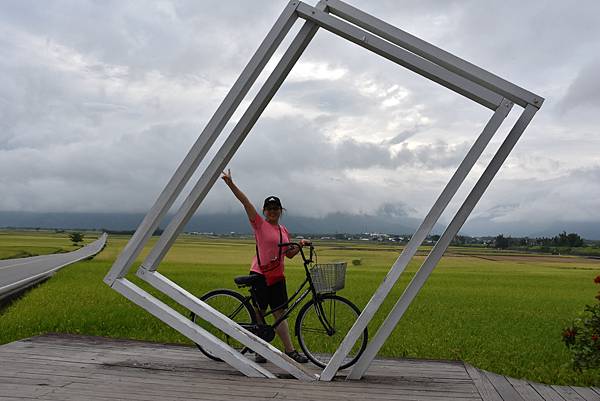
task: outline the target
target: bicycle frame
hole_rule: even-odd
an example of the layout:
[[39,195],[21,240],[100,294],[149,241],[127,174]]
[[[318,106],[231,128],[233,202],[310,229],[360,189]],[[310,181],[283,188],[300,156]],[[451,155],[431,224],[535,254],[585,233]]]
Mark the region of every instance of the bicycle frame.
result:
[[[334,329],[326,318],[322,306],[321,302],[319,302],[320,296],[315,289],[310,274],[308,266],[313,262],[312,258],[314,254],[314,248],[311,244],[309,258],[306,257],[303,251],[303,247],[298,243],[281,243],[279,247],[292,245],[299,247],[299,252],[303,260],[303,264],[305,271],[306,277],[304,281],[286,303],[265,313],[259,308],[253,288],[250,289],[250,298],[253,306],[263,320],[260,324],[266,324],[265,317],[273,315],[275,311],[286,308],[285,313],[281,316],[270,326],[276,328],[282,322],[287,319],[294,309],[311,293],[316,307],[317,316],[324,327],[328,335],[333,335]],[[309,288],[299,295],[308,282]],[[289,306],[292,301],[294,302]],[[298,298],[294,301],[297,296]]]
[[[309,281],[310,280],[306,279],[304,281],[291,297],[290,297],[286,303],[282,305],[263,314],[263,313],[258,306],[253,296],[251,297],[253,305],[258,310],[260,314],[263,319],[268,316],[273,315],[275,311],[287,308],[284,314],[275,321],[272,326],[277,327],[283,320],[287,319],[294,309],[307,297],[310,292],[310,288],[304,290],[304,292],[300,295],[299,295]],[[293,300],[298,297],[295,301]],[[253,291],[251,288],[251,292]],[[292,303],[290,307],[290,303]]]

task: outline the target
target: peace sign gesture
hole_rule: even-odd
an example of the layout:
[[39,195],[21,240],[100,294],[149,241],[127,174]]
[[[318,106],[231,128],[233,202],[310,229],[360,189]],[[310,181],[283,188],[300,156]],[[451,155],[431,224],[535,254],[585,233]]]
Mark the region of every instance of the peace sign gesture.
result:
[[223,179],[225,183],[229,186],[233,183],[231,173],[229,168],[226,173],[224,170],[222,173],[223,174],[221,178]]
[[223,171],[221,177],[231,190],[236,197],[243,205],[249,218],[252,222],[254,221],[257,213],[255,208],[246,196],[233,182],[230,169],[227,169],[227,171]]

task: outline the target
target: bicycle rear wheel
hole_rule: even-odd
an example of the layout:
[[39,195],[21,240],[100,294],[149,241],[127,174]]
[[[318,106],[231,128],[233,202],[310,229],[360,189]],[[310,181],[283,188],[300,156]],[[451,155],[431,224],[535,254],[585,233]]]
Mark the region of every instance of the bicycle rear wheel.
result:
[[[317,366],[325,367],[357,319],[361,311],[350,301],[345,298],[333,294],[321,295],[316,304],[314,299],[304,305],[300,311],[296,320],[295,330],[301,348],[308,358]],[[340,367],[341,370],[353,365],[364,351],[368,340],[368,333],[366,328],[355,343]],[[322,319],[326,320],[333,330],[333,333],[329,334]]]
[[[246,327],[256,324],[256,318],[254,309],[244,296],[234,291],[226,289],[220,289],[211,291],[199,298],[232,320],[241,325]],[[207,331],[239,352],[244,353],[248,350],[243,344],[213,326],[196,315],[192,311],[190,319]],[[210,358],[217,361],[222,361],[220,359],[198,344],[196,344],[200,351]]]

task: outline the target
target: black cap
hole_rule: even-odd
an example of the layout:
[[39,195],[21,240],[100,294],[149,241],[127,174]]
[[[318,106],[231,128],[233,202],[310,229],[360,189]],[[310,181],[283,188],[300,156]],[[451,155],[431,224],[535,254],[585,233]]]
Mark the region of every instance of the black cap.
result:
[[272,207],[276,207],[280,209],[282,209],[282,207],[281,202],[279,198],[275,196],[270,196],[266,198],[264,202],[263,209],[266,209]]

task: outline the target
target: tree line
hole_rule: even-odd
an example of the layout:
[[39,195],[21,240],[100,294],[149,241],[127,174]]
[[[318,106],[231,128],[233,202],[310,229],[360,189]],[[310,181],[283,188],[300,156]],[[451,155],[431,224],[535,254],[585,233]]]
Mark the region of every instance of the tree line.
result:
[[493,247],[500,249],[506,249],[512,247],[534,246],[549,247],[567,247],[571,248],[576,247],[584,247],[584,241],[582,237],[576,233],[571,233],[567,234],[565,230],[563,232],[553,237],[544,237],[532,239],[526,237],[524,238],[518,238],[506,237],[502,234],[495,237]]

